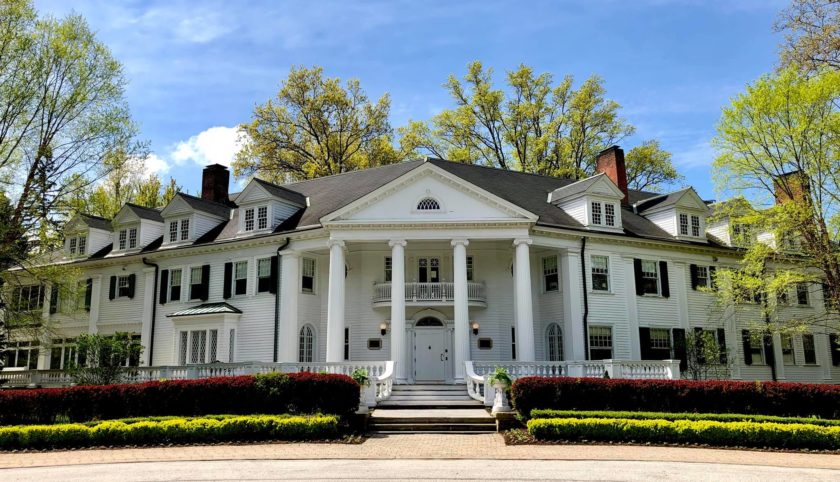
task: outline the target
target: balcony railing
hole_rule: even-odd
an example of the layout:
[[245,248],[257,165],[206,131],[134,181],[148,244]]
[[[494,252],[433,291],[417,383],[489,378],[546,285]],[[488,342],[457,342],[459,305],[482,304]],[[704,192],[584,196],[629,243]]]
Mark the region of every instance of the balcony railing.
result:
[[[406,282],[405,287],[405,302],[410,303],[434,303],[449,304],[454,301],[454,282]],[[486,305],[486,289],[484,283],[476,282],[467,282],[467,297],[469,303],[482,306]],[[374,284],[373,304],[390,303],[392,298],[392,282]]]

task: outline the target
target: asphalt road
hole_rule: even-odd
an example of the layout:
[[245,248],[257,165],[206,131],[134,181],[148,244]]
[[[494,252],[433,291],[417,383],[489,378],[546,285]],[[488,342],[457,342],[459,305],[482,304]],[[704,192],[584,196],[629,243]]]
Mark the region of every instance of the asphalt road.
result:
[[44,467],[0,469],[0,481],[117,481],[121,482],[182,480],[187,481],[214,480],[440,480],[475,480],[484,482],[492,480],[598,480],[647,481],[661,480],[674,481],[744,481],[793,480],[840,481],[840,470],[684,462],[521,460],[408,460],[402,459],[376,460],[328,459],[324,460],[256,460],[149,462],[97,464]]

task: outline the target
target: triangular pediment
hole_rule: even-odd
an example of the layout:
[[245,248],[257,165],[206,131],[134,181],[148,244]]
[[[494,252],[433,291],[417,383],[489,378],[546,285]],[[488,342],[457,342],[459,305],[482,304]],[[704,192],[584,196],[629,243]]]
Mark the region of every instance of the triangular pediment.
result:
[[555,190],[550,194],[549,201],[556,204],[563,203],[585,196],[595,196],[605,198],[621,199],[625,195],[605,174],[601,173],[596,175],[567,185]]
[[180,194],[178,194],[172,198],[172,199],[162,211],[161,214],[164,218],[168,218],[188,214],[192,214],[193,210],[191,206],[186,202]]
[[688,188],[677,202],[677,207],[684,209],[701,211],[705,213],[709,211],[708,205],[703,201],[693,188]]
[[273,196],[256,180],[251,180],[237,198],[237,204],[242,205],[263,202],[273,199]]
[[122,225],[136,223],[140,221],[139,216],[129,207],[124,205],[113,219],[113,225]]
[[535,221],[536,215],[430,163],[426,163],[321,219],[321,223],[338,222],[386,222],[403,223],[426,222],[479,222],[502,221]]

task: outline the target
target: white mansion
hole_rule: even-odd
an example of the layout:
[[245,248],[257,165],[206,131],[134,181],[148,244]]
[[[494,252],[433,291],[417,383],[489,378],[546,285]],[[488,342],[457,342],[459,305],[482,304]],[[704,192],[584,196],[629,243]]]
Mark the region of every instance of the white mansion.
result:
[[[821,331],[758,341],[749,335],[749,325],[761,320],[758,307],[718,308],[707,287],[715,267],[736,266],[740,251],[734,244],[728,220],[706,221],[711,208],[690,188],[664,195],[628,190],[622,150],[614,146],[598,155],[598,174],[578,182],[433,159],[420,160],[283,185],[253,179],[240,193],[228,194],[229,172],[217,164],[204,169],[202,198],[180,194],[161,210],[125,205],[113,220],[79,215],[68,224],[62,261],[81,269],[84,298],[62,300],[50,286],[25,286],[10,294],[13,307],[39,311],[58,335],[42,340],[15,339],[4,370],[60,370],[75,354],[72,340],[81,333],[134,332],[145,348],[140,360],[130,361],[143,366],[179,366],[242,362],[392,362],[396,382],[464,382],[474,364],[522,362],[625,361],[684,359],[686,332],[711,329],[733,358],[731,373],[733,379],[769,380],[774,372],[780,381],[840,382],[836,336]],[[821,287],[803,285],[790,295],[781,313],[823,309]]]

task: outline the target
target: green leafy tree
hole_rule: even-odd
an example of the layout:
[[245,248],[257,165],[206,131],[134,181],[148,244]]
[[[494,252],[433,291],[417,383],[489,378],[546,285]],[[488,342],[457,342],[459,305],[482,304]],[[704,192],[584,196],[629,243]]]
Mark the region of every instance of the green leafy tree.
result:
[[83,334],[76,338],[76,348],[78,356],[78,362],[70,362],[67,372],[76,384],[83,385],[101,385],[114,384],[123,381],[130,369],[125,367],[130,360],[139,360],[143,348],[138,340],[134,339],[127,333],[117,333],[113,336],[105,336],[97,334]]
[[233,164],[235,176],[258,176],[264,179],[281,182],[291,179],[307,179],[346,172],[395,162],[401,159],[392,146],[392,129],[388,121],[390,98],[386,93],[375,102],[371,102],[356,79],[348,80],[343,86],[340,79],[325,77],[321,67],[298,67],[292,69],[281,85],[276,98],[256,107],[251,122],[241,125],[244,144]]
[[[401,153],[427,154],[456,161],[482,164],[506,169],[578,179],[592,174],[597,153],[634,133],[634,128],[619,115],[620,105],[607,98],[602,79],[592,76],[575,89],[573,78],[568,75],[556,84],[551,73],[535,74],[532,68],[522,65],[506,75],[506,89],[494,87],[492,71],[476,61],[469,64],[463,80],[451,75],[445,86],[455,104],[454,108],[444,110],[428,122],[412,121],[399,130]],[[663,151],[655,141],[647,141],[628,157],[628,168],[632,174],[633,187],[653,188],[680,180],[668,153]]]
[[686,374],[688,378],[695,380],[720,379],[728,378],[730,373],[731,358],[726,347],[721,346],[713,332],[704,330],[699,332],[691,331],[686,334]]
[[[817,325],[836,326],[837,310],[840,305],[840,264],[837,247],[840,224],[840,113],[837,108],[840,97],[840,70],[825,70],[809,76],[793,66],[776,74],[763,76],[732,100],[732,105],[724,109],[714,144],[719,152],[713,166],[717,184],[722,191],[737,193],[750,200],[756,209],[745,207],[743,202],[732,203],[716,215],[730,217],[732,223],[745,226],[752,237],[760,233],[772,234],[773,243],[747,242],[746,250],[738,270],[720,270],[720,296],[734,300],[756,300],[763,310],[766,329],[772,331]],[[823,283],[828,315],[822,314],[822,310],[802,311],[792,318],[780,319],[776,299],[793,290],[799,282],[818,287]]]
[[794,65],[808,72],[816,72],[823,68],[840,69],[840,0],[792,0],[790,7],[781,12],[775,26],[776,32],[784,32],[785,40],[781,47],[781,64],[783,68]]

